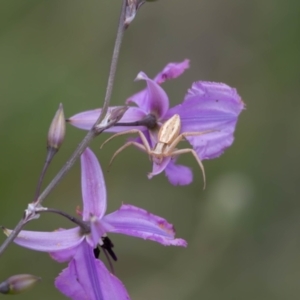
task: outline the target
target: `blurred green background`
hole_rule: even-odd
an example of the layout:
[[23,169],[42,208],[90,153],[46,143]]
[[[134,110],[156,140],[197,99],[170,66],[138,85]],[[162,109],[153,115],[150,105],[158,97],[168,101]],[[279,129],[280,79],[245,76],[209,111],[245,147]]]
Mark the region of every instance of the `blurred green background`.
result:
[[[142,88],[145,84],[132,82],[141,69],[152,77],[169,62],[191,58],[191,68],[179,78],[164,84],[172,105],[180,103],[193,81],[204,80],[224,82],[236,88],[248,107],[239,118],[234,145],[218,159],[204,162],[207,176],[207,189],[203,191],[201,173],[193,158],[188,156],[179,158],[181,162],[194,168],[194,183],[185,187],[172,187],[163,174],[149,181],[146,176],[151,167],[147,156],[133,148],[123,152],[106,175],[109,202],[108,211],[116,210],[122,202],[134,204],[162,216],[175,225],[178,237],[185,238],[189,244],[187,249],[164,247],[152,242],[123,236],[111,235],[119,261],[115,264],[116,274],[124,283],[133,299],[217,300],[222,299],[264,300],[299,299],[300,289],[300,237],[299,171],[300,119],[299,85],[300,81],[300,2],[295,0],[266,0],[262,1],[218,0],[161,0],[144,6],[126,33],[121,53],[112,101],[112,105],[121,105],[127,97]],[[103,101],[121,1],[95,0],[84,1],[76,0],[16,0],[0,2],[0,135],[1,139],[0,160],[0,224],[12,228],[18,222],[27,203],[32,200],[36,184],[45,156],[45,141],[49,125],[59,103],[63,103],[67,117],[84,110],[100,107]],[[65,299],[53,286],[53,280],[65,266],[52,261],[47,254],[30,251],[12,244],[0,259],[0,280],[17,273],[29,273],[41,276],[43,280],[36,288],[18,297],[21,299]],[[76,206],[81,204],[79,164],[74,168],[48,198],[45,205],[75,213]],[[45,183],[49,182],[72,152],[85,133],[68,125],[66,141],[50,168]],[[49,230],[73,226],[58,215],[43,215],[40,219],[28,225],[26,229]],[[117,139],[100,151],[98,146],[108,135],[104,134],[91,145],[98,156],[105,171],[114,150],[124,142],[123,138]]]

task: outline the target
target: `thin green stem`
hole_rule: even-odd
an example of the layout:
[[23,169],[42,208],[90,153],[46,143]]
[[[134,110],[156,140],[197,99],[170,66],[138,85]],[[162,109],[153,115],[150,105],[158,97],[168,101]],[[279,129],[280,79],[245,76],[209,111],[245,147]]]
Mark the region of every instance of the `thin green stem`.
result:
[[68,219],[72,222],[79,226],[83,230],[85,234],[90,233],[90,226],[86,223],[78,218],[75,217],[65,212],[61,211],[57,209],[52,208],[48,208],[45,210],[41,210],[37,213],[53,213],[58,214]]
[[50,147],[48,148],[47,149],[47,155],[46,160],[45,162],[40,176],[39,179],[35,194],[34,201],[36,201],[36,198],[37,200],[40,193],[41,186],[47,170],[55,154],[57,153],[58,149]]
[[16,226],[15,225],[14,231],[12,231],[10,235],[7,237],[3,243],[0,248],[0,256],[8,246],[17,236],[22,229],[23,227],[26,223],[26,222],[23,217]]
[[[99,117],[91,130],[87,134],[66,163],[45,189],[39,196],[35,203],[37,205],[41,204],[44,200],[49,194],[62,180],[75,163],[80,156],[88,146],[91,141],[103,131],[109,127],[113,126],[115,124],[110,124],[100,132],[95,127],[102,122],[107,112],[110,103],[114,82],[118,59],[123,38],[125,30],[124,22],[125,18],[127,0],[123,0],[122,5],[118,28],[117,33],[111,64],[107,87],[104,102],[101,113]],[[7,247],[15,238],[22,229],[26,223],[23,217],[19,222],[13,231],[0,247],[0,257],[4,251]]]
[[113,87],[117,65],[118,59],[123,38],[125,30],[124,22],[126,10],[126,4],[127,0],[123,0],[122,6],[117,33],[111,64],[110,70],[104,102],[100,115],[93,127],[87,134],[83,140],[79,145],[70,158],[50,183],[41,194],[38,199],[39,204],[43,202],[43,201],[53,189],[64,177],[87,147],[89,144],[99,133],[95,128],[104,118],[107,112],[110,103]]
[[117,66],[120,50],[124,35],[125,29],[126,29],[124,23],[126,12],[126,10],[127,0],[123,0],[122,3],[121,13],[120,15],[117,33],[111,63],[110,72],[107,85],[105,99],[103,104],[101,113],[96,123],[97,124],[99,124],[106,114],[109,106],[113,88],[115,77]]

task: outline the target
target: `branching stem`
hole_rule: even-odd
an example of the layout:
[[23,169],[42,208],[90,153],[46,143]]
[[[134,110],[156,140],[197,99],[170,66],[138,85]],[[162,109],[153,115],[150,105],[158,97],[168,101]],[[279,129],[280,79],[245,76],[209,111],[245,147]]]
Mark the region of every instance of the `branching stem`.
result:
[[[113,126],[113,123],[110,124],[100,132],[95,127],[102,122],[107,112],[110,103],[114,82],[118,60],[119,55],[122,42],[125,30],[126,29],[124,23],[126,11],[127,0],[123,0],[122,5],[117,32],[110,69],[107,86],[106,93],[101,113],[99,117],[91,130],[87,134],[66,163],[45,189],[39,196],[35,203],[40,206],[43,201],[49,194],[62,180],[75,163],[80,156],[88,146],[91,141],[103,131],[109,127]],[[13,231],[0,247],[0,257],[4,251],[20,232],[26,223],[23,217],[17,225]]]

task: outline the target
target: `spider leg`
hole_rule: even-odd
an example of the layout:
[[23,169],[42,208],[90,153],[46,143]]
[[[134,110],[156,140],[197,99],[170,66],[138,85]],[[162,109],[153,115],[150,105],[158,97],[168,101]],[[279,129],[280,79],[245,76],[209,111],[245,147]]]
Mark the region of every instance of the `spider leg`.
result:
[[147,148],[145,146],[133,141],[130,141],[126,143],[115,152],[112,157],[109,163],[109,167],[110,167],[113,161],[118,154],[125,149],[130,146],[133,145],[144,151],[147,151]]
[[184,138],[188,136],[194,136],[207,134],[212,132],[216,132],[220,130],[213,129],[211,130],[207,130],[200,132],[184,132],[179,135],[180,136],[184,137]]
[[179,135],[172,141],[170,145],[168,145],[167,150],[168,148],[168,152],[172,152],[180,141],[184,138],[188,136],[197,136],[202,135],[213,132],[217,131],[219,130],[206,130],[208,131],[196,132],[184,132]]
[[118,136],[129,134],[138,133],[144,144],[146,143],[144,142],[145,138],[148,144],[148,142],[143,133],[142,132],[142,131],[136,129],[133,129],[129,130],[117,133],[108,138],[105,142],[104,141],[100,147],[101,150],[103,146],[108,142],[114,138]]
[[206,179],[204,167],[195,150],[186,148],[188,149],[181,149],[173,151],[170,155],[178,155],[186,153],[192,153],[193,157],[194,156],[200,167],[203,175],[204,184],[203,189],[205,189],[206,183]]
[[115,157],[122,151],[126,148],[130,146],[130,145],[134,145],[138,148],[142,150],[147,152],[150,155],[152,151],[148,141],[142,131],[136,129],[132,129],[130,130],[129,130],[114,134],[114,135],[109,138],[101,145],[100,149],[109,141],[118,136],[124,135],[127,134],[138,133],[141,139],[143,144],[133,141],[130,141],[126,143],[115,152],[110,161],[109,166],[111,165]]

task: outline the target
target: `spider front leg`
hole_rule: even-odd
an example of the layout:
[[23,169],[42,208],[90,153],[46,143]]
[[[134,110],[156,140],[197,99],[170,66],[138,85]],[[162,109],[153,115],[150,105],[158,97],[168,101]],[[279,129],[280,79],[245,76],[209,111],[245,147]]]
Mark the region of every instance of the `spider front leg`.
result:
[[144,139],[145,140],[146,140],[147,145],[148,143],[148,142],[145,136],[142,132],[142,131],[136,129],[133,129],[129,130],[121,132],[115,134],[110,137],[104,142],[102,144],[100,147],[101,150],[103,146],[108,142],[114,138],[118,136],[129,134],[138,133],[140,137],[143,142],[144,145],[145,143]]
[[[204,167],[201,161],[194,150],[190,149],[189,149],[175,150],[176,147],[181,140],[189,136],[197,136],[207,134],[213,132],[220,131],[218,130],[205,130],[207,131],[197,132],[184,132],[178,135],[167,148],[167,155],[170,156],[189,152],[193,152],[192,153],[196,159],[202,171],[204,182],[204,188],[205,190],[206,183],[205,172]],[[180,152],[183,151],[184,150],[184,152]]]
[[182,154],[187,153],[192,153],[199,165],[201,169],[203,176],[204,184],[203,189],[205,189],[206,185],[206,179],[204,167],[195,150],[191,149],[178,149],[180,150],[176,150],[170,153],[169,154],[173,156]]
[[132,145],[136,146],[137,147],[142,150],[147,152],[147,148],[145,146],[133,141],[130,141],[126,143],[115,152],[112,157],[109,163],[109,167],[110,167],[113,161],[118,154],[126,148]]
[[168,145],[168,152],[172,152],[176,147],[179,142],[184,138],[190,136],[196,136],[203,135],[209,133],[219,131],[217,130],[206,130],[208,131],[196,132],[184,132],[180,134],[174,139],[170,145]]
[[147,152],[149,154],[151,153],[151,149],[147,139],[143,133],[142,131],[136,129],[132,129],[123,132],[117,133],[112,136],[105,141],[100,147],[100,149],[109,141],[115,137],[127,134],[138,133],[141,139],[143,144],[139,144],[138,142],[131,141],[126,143],[115,152],[110,161],[109,166],[110,166],[116,156],[122,151],[126,148],[130,146],[130,145],[134,145],[140,149]]

